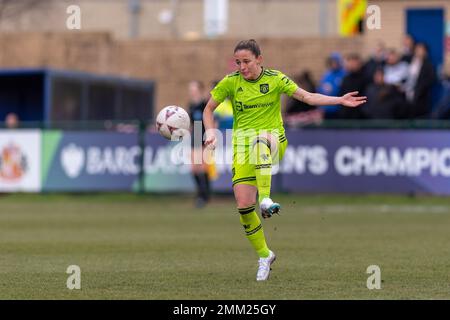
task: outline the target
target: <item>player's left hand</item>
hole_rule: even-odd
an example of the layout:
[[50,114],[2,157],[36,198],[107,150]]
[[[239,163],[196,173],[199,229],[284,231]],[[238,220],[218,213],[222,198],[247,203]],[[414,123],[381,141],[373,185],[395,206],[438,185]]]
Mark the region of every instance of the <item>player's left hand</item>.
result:
[[355,91],[346,94],[341,97],[341,103],[343,106],[350,107],[357,107],[367,101],[367,97],[365,96],[358,96],[356,95],[360,92],[356,91]]

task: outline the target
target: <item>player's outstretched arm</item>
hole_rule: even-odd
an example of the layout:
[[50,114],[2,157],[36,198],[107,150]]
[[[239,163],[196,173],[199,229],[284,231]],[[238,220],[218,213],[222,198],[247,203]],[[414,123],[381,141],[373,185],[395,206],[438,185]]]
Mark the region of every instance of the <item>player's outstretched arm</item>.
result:
[[328,96],[316,93],[311,93],[303,89],[299,88],[294,92],[293,97],[298,100],[306,103],[310,105],[318,106],[325,105],[342,105],[348,107],[357,107],[367,101],[367,96],[358,96],[358,91],[351,92],[339,97],[332,96]]
[[211,130],[215,128],[214,114],[213,113],[219,104],[212,98],[210,98],[204,110],[203,115],[203,122],[205,129],[206,133],[205,146],[209,147],[213,149],[215,148],[216,138],[213,130]]

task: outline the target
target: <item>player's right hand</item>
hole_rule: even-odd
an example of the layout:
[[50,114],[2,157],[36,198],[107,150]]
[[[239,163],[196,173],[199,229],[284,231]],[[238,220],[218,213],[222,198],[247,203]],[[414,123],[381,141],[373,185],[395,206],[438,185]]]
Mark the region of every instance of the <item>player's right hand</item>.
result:
[[204,144],[206,147],[212,150],[214,150],[216,146],[216,139],[215,134],[211,133],[212,134],[207,134]]

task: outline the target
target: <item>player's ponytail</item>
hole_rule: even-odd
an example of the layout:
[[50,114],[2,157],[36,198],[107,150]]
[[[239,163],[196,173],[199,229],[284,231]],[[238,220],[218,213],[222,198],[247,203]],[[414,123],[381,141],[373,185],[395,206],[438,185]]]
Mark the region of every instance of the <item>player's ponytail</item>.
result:
[[240,50],[248,50],[250,51],[257,57],[261,55],[261,51],[259,46],[255,40],[253,39],[249,39],[251,40],[243,40],[239,42],[236,46],[234,50],[234,54],[235,53]]

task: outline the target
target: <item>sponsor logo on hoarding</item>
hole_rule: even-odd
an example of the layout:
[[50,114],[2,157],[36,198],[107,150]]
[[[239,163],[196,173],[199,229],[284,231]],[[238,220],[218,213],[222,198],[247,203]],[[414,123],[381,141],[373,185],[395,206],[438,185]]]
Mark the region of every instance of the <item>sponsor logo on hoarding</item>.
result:
[[12,181],[16,181],[21,179],[28,170],[28,163],[27,158],[20,148],[20,147],[13,143],[10,143],[3,148],[0,152],[0,177],[6,180]]
[[76,146],[75,144],[71,143],[62,150],[61,155],[61,163],[64,170],[67,176],[71,178],[75,178],[79,176],[84,166],[85,158],[84,150],[80,147]]
[[89,147],[85,149],[72,143],[62,149],[60,158],[62,167],[69,178],[74,179],[78,177],[83,173],[90,175],[102,175],[106,174],[113,175],[134,175],[139,173],[140,169],[138,159],[141,153],[139,146],[127,147],[120,146],[112,147]]

